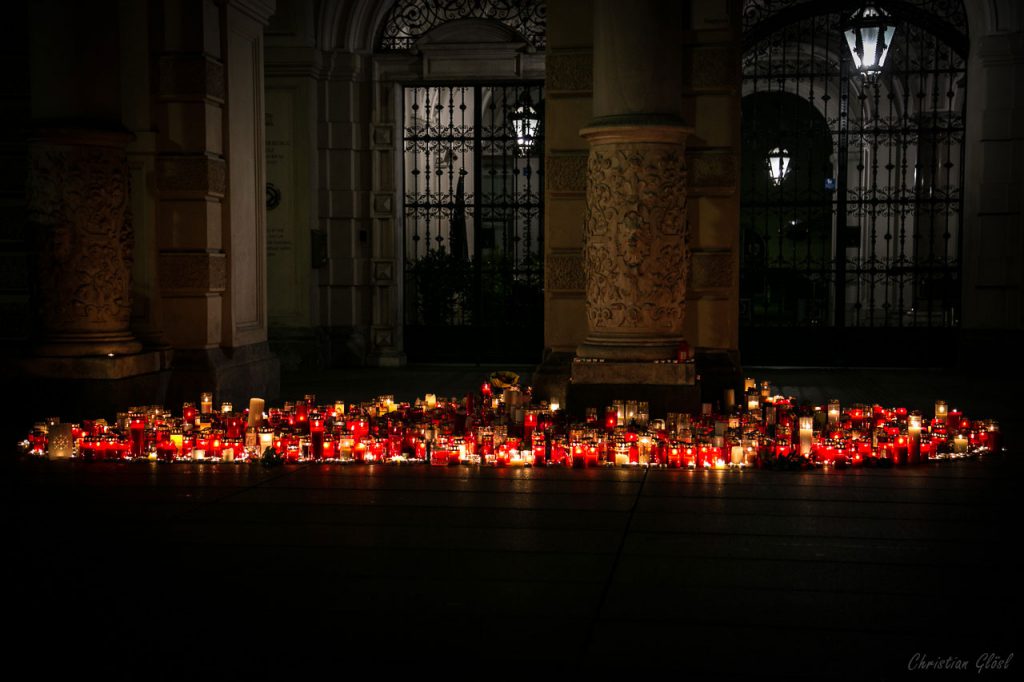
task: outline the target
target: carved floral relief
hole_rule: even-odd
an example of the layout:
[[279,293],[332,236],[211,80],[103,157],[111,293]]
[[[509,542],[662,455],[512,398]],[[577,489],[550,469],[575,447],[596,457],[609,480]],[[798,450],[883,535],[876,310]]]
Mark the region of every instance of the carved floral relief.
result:
[[591,330],[647,331],[662,334],[681,333],[684,311],[688,263],[686,209],[686,165],[681,149],[676,145],[649,143],[619,143],[592,147],[587,168],[587,212],[584,229],[584,255],[587,278],[587,313]]

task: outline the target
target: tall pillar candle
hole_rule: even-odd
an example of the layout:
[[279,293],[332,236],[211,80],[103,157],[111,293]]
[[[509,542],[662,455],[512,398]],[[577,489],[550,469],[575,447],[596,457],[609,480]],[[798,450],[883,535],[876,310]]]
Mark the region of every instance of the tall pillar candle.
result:
[[799,451],[802,456],[806,457],[810,456],[813,442],[813,417],[808,416],[804,416],[799,418]]
[[265,401],[261,398],[254,397],[250,399],[248,421],[247,423],[248,427],[259,427],[262,421],[262,418],[265,406]]

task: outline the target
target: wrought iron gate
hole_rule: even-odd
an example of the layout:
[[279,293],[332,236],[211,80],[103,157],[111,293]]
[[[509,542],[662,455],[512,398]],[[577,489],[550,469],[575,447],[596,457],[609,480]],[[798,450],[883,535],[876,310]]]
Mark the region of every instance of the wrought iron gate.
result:
[[744,6],[741,214],[741,348],[746,363],[827,364],[936,364],[948,360],[960,318],[960,262],[966,45],[964,11],[959,2],[874,2],[896,20],[897,28],[882,71],[867,77],[857,72],[843,29],[861,3],[784,0],[747,0]]
[[495,85],[435,85],[404,88],[404,292],[405,344],[408,357],[413,361],[539,362],[543,346],[543,199],[542,84],[531,82]]

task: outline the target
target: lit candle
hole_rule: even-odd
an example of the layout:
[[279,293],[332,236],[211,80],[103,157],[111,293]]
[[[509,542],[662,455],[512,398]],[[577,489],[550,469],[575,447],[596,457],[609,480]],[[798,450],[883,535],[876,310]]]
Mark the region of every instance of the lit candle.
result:
[[623,413],[624,422],[622,423],[628,424],[635,421],[637,417],[638,407],[637,401],[633,400],[624,401],[624,415]]
[[954,437],[954,453],[959,454],[966,454],[968,447],[968,439],[966,435],[957,433]]
[[201,393],[200,406],[200,410],[202,414],[208,414],[212,413],[212,401],[213,395],[210,391]]
[[263,452],[268,448],[273,448],[274,442],[274,433],[272,429],[264,427],[259,429],[258,435],[259,453],[262,457]]
[[52,459],[63,459],[71,457],[73,453],[74,443],[74,439],[72,433],[72,424],[58,423],[48,426],[47,458]]
[[607,407],[605,417],[605,429],[612,432],[618,424],[618,414],[615,405]]
[[324,422],[321,416],[318,412],[313,412],[309,418],[310,440],[311,447],[310,450],[311,457],[315,460],[319,460],[323,458],[323,449],[325,429],[324,428]]
[[552,412],[556,412],[560,410],[560,402],[555,399],[551,399],[549,403],[549,407]]
[[129,416],[129,424],[131,443],[131,455],[134,457],[142,457],[144,448],[144,440],[145,420],[144,415],[140,412],[132,412]]
[[916,463],[920,461],[921,443],[922,415],[918,412],[914,412],[908,416],[908,461],[911,463]]
[[752,390],[757,391],[757,382],[755,378],[747,377],[744,382],[744,393],[748,392]]
[[799,440],[800,454],[805,457],[810,456],[813,442],[813,417],[807,416],[799,417]]
[[250,427],[258,427],[262,421],[262,418],[265,406],[265,401],[261,398],[254,397],[250,399],[249,406],[249,412],[247,426]]
[[841,414],[840,400],[833,399],[829,401],[828,406],[827,419],[830,426],[835,427],[839,422]]
[[220,408],[221,413],[225,414],[233,412],[233,403],[229,402],[222,402],[221,409]]
[[169,440],[174,449],[174,457],[179,457],[182,453],[184,438],[183,431],[175,429],[170,432]]
[[197,415],[196,409],[193,403],[189,402],[185,402],[183,405],[183,422],[189,428],[195,424]]
[[936,400],[934,408],[934,418],[936,423],[943,423],[946,421],[948,412],[948,407],[946,402],[942,400]]
[[960,428],[960,423],[962,416],[962,412],[954,408],[954,409],[948,411],[947,416],[947,425],[949,429],[956,429]]
[[437,408],[437,398],[435,394],[426,394],[424,402],[426,409],[431,410]]

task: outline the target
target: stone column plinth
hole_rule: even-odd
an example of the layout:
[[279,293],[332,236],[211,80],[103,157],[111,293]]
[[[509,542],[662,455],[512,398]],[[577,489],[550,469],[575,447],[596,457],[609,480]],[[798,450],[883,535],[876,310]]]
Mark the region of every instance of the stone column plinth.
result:
[[683,338],[683,324],[688,257],[687,244],[685,138],[689,130],[681,125],[624,123],[589,127],[580,132],[591,144],[587,169],[587,209],[584,227],[584,257],[588,335],[577,352],[579,358],[624,361],[672,360]]
[[128,204],[130,192],[126,147],[132,136],[127,133],[64,129],[44,131],[31,141],[29,155],[28,197],[29,223],[35,244],[36,309],[39,332],[34,354],[46,357],[118,356],[138,353],[143,348],[130,332],[133,240]]

